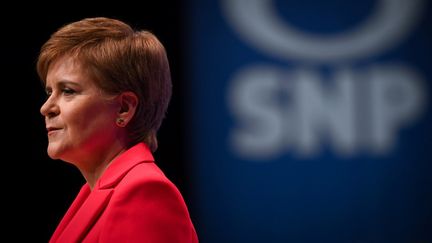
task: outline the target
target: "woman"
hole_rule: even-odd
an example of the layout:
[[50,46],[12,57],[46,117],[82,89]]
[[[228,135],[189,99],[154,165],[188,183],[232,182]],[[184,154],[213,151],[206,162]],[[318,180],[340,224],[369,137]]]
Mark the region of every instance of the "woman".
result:
[[53,159],[59,159],[71,163],[79,169],[87,183],[84,185],[52,235],[50,242],[198,242],[197,236],[182,196],[174,184],[168,180],[154,162],[152,154],[157,148],[156,134],[164,117],[171,95],[171,83],[169,66],[164,47],[153,34],[146,31],[135,31],[128,25],[118,20],[100,17],[85,19],[66,25],[53,34],[42,47],[37,64],[37,71],[45,87],[48,98],[41,108],[41,112],[45,119],[48,136],[48,155]]

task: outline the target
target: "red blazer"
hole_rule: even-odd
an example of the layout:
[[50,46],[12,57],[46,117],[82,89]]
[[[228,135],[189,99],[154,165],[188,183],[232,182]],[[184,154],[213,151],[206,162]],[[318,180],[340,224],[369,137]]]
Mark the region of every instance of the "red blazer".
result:
[[56,229],[50,240],[50,243],[86,242],[99,242],[104,243],[125,242],[174,243],[178,242],[193,243],[198,242],[197,234],[191,221],[187,207],[182,196],[174,184],[168,180],[155,163],[151,153],[145,143],[139,143],[122,154],[113,161],[98,181],[92,191],[87,183],[82,188]]

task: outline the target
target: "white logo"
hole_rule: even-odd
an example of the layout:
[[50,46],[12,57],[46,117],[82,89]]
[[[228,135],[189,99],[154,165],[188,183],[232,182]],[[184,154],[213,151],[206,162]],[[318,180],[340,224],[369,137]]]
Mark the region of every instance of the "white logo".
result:
[[397,132],[418,118],[423,110],[426,97],[423,78],[415,68],[401,62],[372,63],[361,67],[352,67],[348,62],[383,52],[396,45],[413,27],[421,6],[421,0],[381,0],[375,12],[358,27],[333,36],[322,36],[303,33],[279,19],[269,0],[223,0],[223,9],[230,24],[243,40],[270,56],[309,63],[330,65],[329,75],[324,76],[316,66],[302,65],[292,68],[286,68],[265,63],[252,63],[243,67],[233,75],[227,93],[229,108],[236,121],[230,133],[230,145],[236,154],[249,159],[262,160],[274,159],[288,152],[307,157],[318,155],[321,150],[330,147],[340,156],[352,156],[358,153],[368,152],[378,155],[384,155],[390,153],[397,143]]

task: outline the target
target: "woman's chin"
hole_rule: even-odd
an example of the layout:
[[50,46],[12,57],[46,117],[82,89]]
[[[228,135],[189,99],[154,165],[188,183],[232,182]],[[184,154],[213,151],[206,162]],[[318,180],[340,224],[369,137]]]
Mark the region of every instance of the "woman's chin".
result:
[[60,152],[57,146],[54,146],[50,144],[49,146],[48,144],[47,152],[48,156],[52,159],[60,159]]

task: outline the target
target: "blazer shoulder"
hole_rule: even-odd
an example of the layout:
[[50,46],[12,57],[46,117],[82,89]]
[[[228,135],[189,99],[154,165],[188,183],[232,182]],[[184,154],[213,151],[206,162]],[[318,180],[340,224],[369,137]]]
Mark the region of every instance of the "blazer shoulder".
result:
[[196,242],[197,236],[185,202],[180,192],[177,188],[154,163],[140,163],[129,171],[116,186],[106,213],[106,218],[103,231],[100,238],[107,242],[137,242],[141,240],[148,242]]

